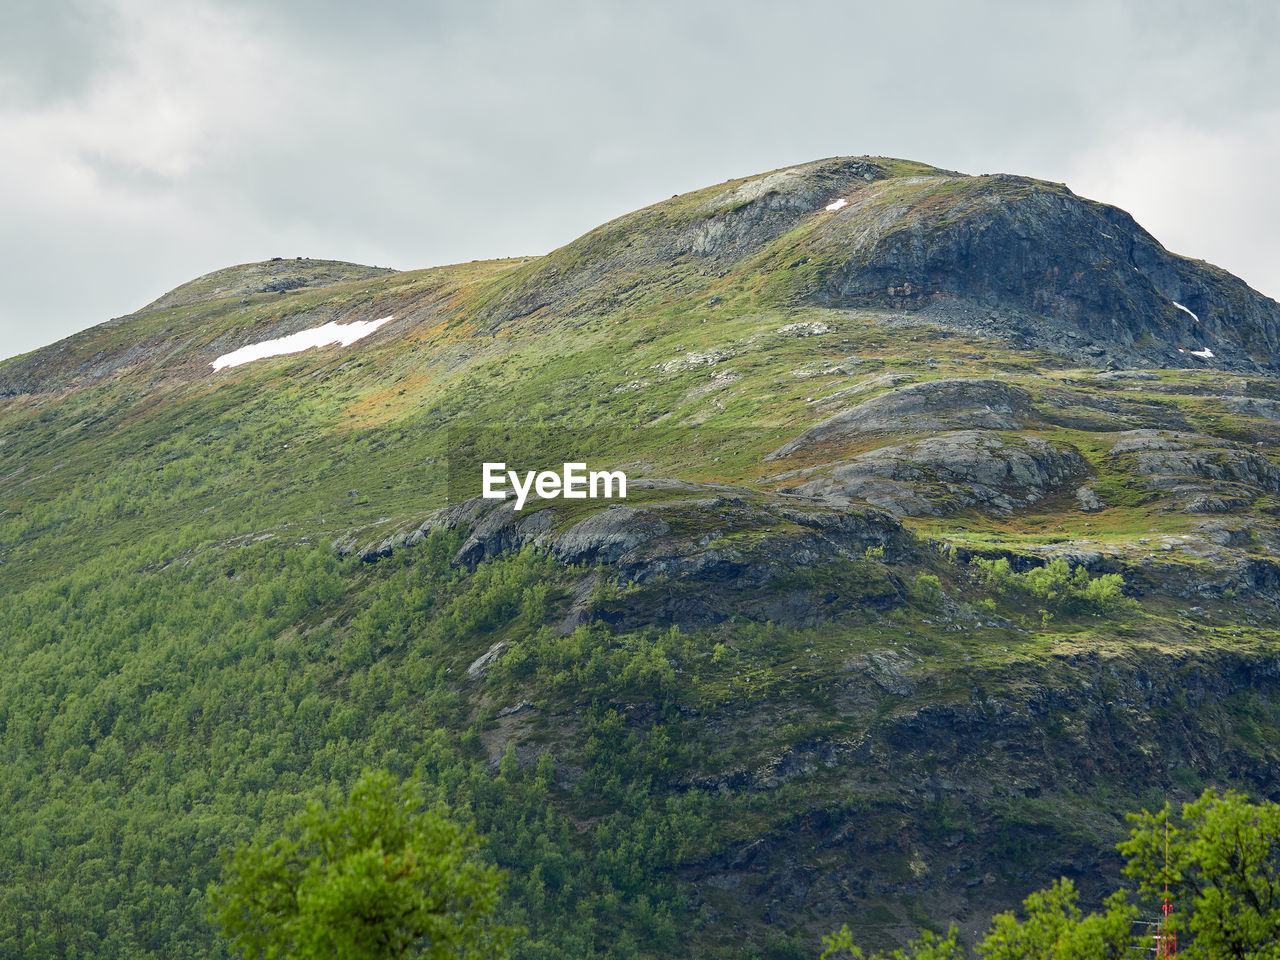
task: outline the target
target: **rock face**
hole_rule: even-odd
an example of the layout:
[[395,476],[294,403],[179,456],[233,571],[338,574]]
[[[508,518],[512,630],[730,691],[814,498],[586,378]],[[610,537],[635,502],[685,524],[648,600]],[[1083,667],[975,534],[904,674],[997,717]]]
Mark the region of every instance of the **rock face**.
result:
[[973,506],[996,513],[1008,513],[1031,505],[1087,473],[1087,463],[1073,447],[1031,436],[1009,440],[989,431],[954,431],[911,443],[885,447],[822,470],[820,476],[791,488],[798,494],[835,500],[862,500],[895,515],[940,515]]
[[[433,514],[415,529],[358,551],[362,558],[371,562],[419,542],[434,529],[461,530],[465,538],[453,560],[466,567],[530,545],[567,564],[606,565],[621,585],[632,586],[624,609],[593,613],[622,626],[646,623],[673,623],[686,630],[704,627],[735,616],[793,627],[815,623],[831,615],[831,603],[885,606],[898,602],[899,591],[889,578],[878,575],[859,578],[859,592],[837,595],[805,583],[805,571],[847,563],[863,563],[870,548],[889,560],[909,557],[917,548],[914,540],[891,515],[866,507],[854,510],[795,497],[765,495],[729,487],[711,489],[665,481],[658,489],[688,494],[643,505],[613,505],[566,525],[561,519],[559,501],[516,512],[512,503],[474,499]],[[585,607],[572,611],[566,622],[570,627],[587,619]]]
[[626,506],[615,506],[583,519],[555,538],[552,549],[556,557],[567,563],[616,563],[647,543],[669,534],[671,527],[658,512]]
[[812,427],[767,456],[767,460],[779,459],[815,445],[857,438],[866,434],[930,432],[965,429],[1014,430],[1026,424],[1032,405],[1031,395],[1021,387],[990,379],[959,378],[934,380],[902,387],[863,402]]
[[1189,513],[1226,513],[1234,508],[1249,506],[1262,495],[1280,493],[1280,469],[1263,455],[1231,442],[1198,434],[1171,431],[1138,430],[1123,432],[1111,450],[1110,457],[1126,461],[1125,465],[1140,477],[1148,488],[1177,498]]
[[1280,423],[1280,401],[1264,398],[1227,396],[1220,398],[1220,402],[1229,409],[1236,413]]
[[[1274,696],[1280,687],[1276,663],[1235,657],[1199,662],[1189,657],[1136,666],[1087,654],[1053,655],[1053,663],[1070,681],[1057,685],[1030,683],[1015,694],[983,698],[975,685],[970,701],[903,706],[919,681],[918,667],[906,656],[852,658],[829,683],[830,697],[844,712],[874,714],[869,704],[888,704],[868,735],[844,742],[820,739],[799,743],[759,765],[726,771],[720,777],[687,785],[686,789],[762,794],[787,781],[824,776],[865,800],[853,811],[834,805],[801,811],[783,829],[732,847],[685,869],[700,902],[715,908],[724,927],[759,917],[818,916],[814,937],[831,927],[830,916],[851,916],[859,903],[889,894],[927,898],[941,914],[978,916],[969,933],[976,940],[1000,899],[1017,901],[1036,884],[991,872],[994,851],[1013,839],[1036,852],[1054,877],[1068,875],[1093,903],[1116,889],[1121,859],[1092,843],[1073,848],[1031,823],[999,816],[1001,791],[1032,799],[1063,789],[1083,794],[1114,778],[1163,783],[1160,756],[1176,756],[1242,776],[1257,796],[1280,797],[1280,765],[1224,746],[1214,724],[1194,709],[1178,724],[1160,722],[1159,715],[1180,702],[1206,707],[1235,695]],[[949,809],[968,826],[962,830],[920,814],[902,814],[920,807]],[[891,795],[867,787],[884,781],[884,769],[914,771],[898,780]],[[917,852],[917,869],[886,869],[906,848]],[[867,825],[888,819],[897,824],[897,832],[876,832]],[[915,937],[917,926],[903,921],[900,937]],[[746,727],[751,716],[736,716],[731,722]]]
[[[1274,368],[1280,360],[1280,306],[1220,269],[1170,254],[1123,210],[1077,197],[1064,186],[998,174],[986,177],[932,177],[887,183],[864,191],[834,217],[826,231],[836,262],[815,298],[823,304],[845,306],[874,304],[946,312],[945,300],[1046,319],[1054,329],[1037,332],[1034,323],[1023,329],[1038,345],[1057,346],[1077,355],[1109,355],[1135,365],[1141,358],[1161,366],[1191,366],[1210,359],[1244,368]],[[1194,356],[1208,348],[1213,358]]]

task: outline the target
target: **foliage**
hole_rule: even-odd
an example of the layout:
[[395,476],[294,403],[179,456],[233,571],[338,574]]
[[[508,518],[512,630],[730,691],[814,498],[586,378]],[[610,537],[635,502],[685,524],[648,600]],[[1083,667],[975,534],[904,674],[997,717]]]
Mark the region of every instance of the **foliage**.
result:
[[327,807],[315,802],[290,822],[285,836],[270,843],[242,844],[230,857],[222,884],[210,887],[210,905],[225,934],[247,958],[338,957],[362,960],[419,956],[428,958],[504,956],[513,931],[488,924],[498,904],[501,872],[478,861],[474,832],[455,823],[440,809],[422,810],[421,791],[399,782],[387,770],[363,773],[346,798]]
[[868,954],[853,943],[851,932],[846,925],[834,934],[823,939],[825,948],[821,955],[822,960],[837,960],[847,954],[853,960],[963,960],[965,954],[958,942],[958,934],[953,926],[945,937],[939,937],[929,931],[922,931],[920,938],[912,942],[905,948],[896,949],[891,953]]
[[[1139,900],[1159,901],[1167,894],[1174,906],[1168,931],[1179,935],[1178,955],[1189,960],[1274,960],[1280,940],[1280,803],[1254,803],[1234,791],[1221,795],[1209,788],[1194,802],[1184,805],[1177,825],[1169,804],[1156,813],[1145,811],[1129,817],[1134,824],[1129,838],[1118,846],[1127,858],[1124,873],[1138,882],[1136,891],[1120,890],[1105,900],[1102,912],[1085,915],[1078,906],[1078,894],[1071,881],[1063,877],[1046,890],[1033,893],[1023,903],[1021,920],[1012,911],[996,915],[977,952],[985,960],[1121,960],[1149,948],[1149,930],[1135,931]],[[826,940],[825,959],[847,950],[854,958],[865,958],[846,927]],[[938,956],[938,941],[927,933],[906,952],[895,951],[893,960],[908,960]]]
[[[645,474],[768,490],[777,482],[760,461],[869,371],[901,370],[912,376],[998,376],[1034,389],[1041,356],[856,310],[771,306],[829,268],[799,230],[761,252],[766,261],[796,264],[772,285],[757,262],[745,271],[707,270],[703,258],[679,258],[659,283],[619,273],[616,300],[583,290],[575,312],[476,328],[484,311],[553,263],[561,277],[599,257],[579,244],[547,257],[372,277],[359,270],[332,287],[216,297],[222,279],[199,284],[211,299],[119,319],[37,357],[0,365],[0,957],[227,958],[208,916],[205,892],[219,870],[217,852],[263,832],[280,835],[308,798],[373,766],[415,778],[432,804],[443,801],[492,839],[486,854],[511,877],[498,922],[529,928],[512,952],[519,960],[749,953],[764,937],[757,917],[746,920],[748,945],[717,940],[681,882],[710,857],[792,826],[797,815],[826,804],[840,769],[819,764],[770,790],[711,787],[808,743],[876,742],[899,719],[980,694],[999,707],[1034,685],[1075,687],[1089,666],[1046,675],[1024,655],[1044,639],[952,615],[960,598],[993,622],[1045,607],[1056,636],[1087,630],[1090,644],[1144,657],[1132,639],[1269,656],[1277,647],[1271,614],[1246,597],[1183,628],[1163,622],[1121,638],[1130,618],[1117,579],[1042,574],[973,585],[940,560],[876,547],[806,564],[785,588],[746,588],[724,621],[704,630],[670,630],[673,610],[698,596],[673,592],[647,623],[608,567],[569,570],[531,549],[458,567],[459,536],[439,532],[376,563],[360,563],[349,550],[414,527],[448,499],[448,436],[467,422],[526,437],[539,453],[577,459],[587,426],[592,456],[644,465]],[[1043,428],[1042,435],[1088,453],[1113,543],[1186,528],[1195,518],[1166,508],[1097,431]],[[212,374],[205,364],[227,344],[320,317],[367,309],[408,320],[352,349],[319,350]],[[1010,519],[977,512],[904,521],[942,543],[975,540],[995,549],[1097,536],[1098,516],[1049,500]],[[1203,371],[1177,408],[1196,429],[1212,429],[1226,372]],[[922,762],[906,751],[885,762],[873,748],[859,771],[888,794]],[[652,209],[674,235],[686,230],[723,187]],[[863,668],[889,649],[911,659],[905,683],[863,684]],[[763,622],[816,596],[835,598],[802,630]],[[1126,801],[1108,793],[1121,778],[1101,773],[1082,799],[1104,817]],[[793,321],[827,321],[834,333],[801,339],[775,335]],[[668,365],[694,352],[725,354],[716,367]],[[502,640],[502,654],[480,678],[466,667]],[[1250,726],[1259,754],[1278,725],[1269,715]],[[764,946],[775,955],[796,948],[793,930]],[[735,544],[721,540],[706,551],[732,564]],[[632,240],[631,221],[609,228],[618,244]],[[1143,398],[1125,389],[1106,401],[1126,406]],[[562,631],[584,609],[597,623]]]
[[1045,891],[1033,893],[1022,904],[1026,919],[1018,920],[1012,911],[993,917],[991,928],[978,948],[983,960],[1024,960],[1029,957],[1047,960],[1118,960],[1129,955],[1133,943],[1131,931],[1136,909],[1127,903],[1122,892],[1108,899],[1103,913],[1084,916],[1078,906],[1078,894],[1070,880],[1062,878]]
[[[668,796],[657,785],[697,749],[677,713],[629,730],[606,700],[619,689],[609,674],[616,667],[632,697],[659,697],[672,674],[669,631],[619,637],[600,627],[563,639],[607,667],[582,676],[599,703],[585,707],[581,742],[570,756],[588,769],[573,795],[556,787],[554,761],[492,768],[482,742],[489,720],[473,715],[455,680],[497,634],[513,638],[513,653],[550,636],[529,610],[542,602],[530,586],[558,589],[559,574],[533,552],[510,555],[464,577],[450,565],[458,537],[437,531],[407,554],[371,566],[337,559],[326,547],[263,542],[200,555],[125,579],[113,576],[118,565],[146,566],[117,554],[87,562],[59,578],[0,595],[0,622],[24,625],[0,647],[0,791],[7,800],[0,812],[0,956],[109,955],[203,960],[228,956],[206,915],[205,893],[218,868],[217,852],[262,831],[281,833],[303,805],[301,798],[334,783],[352,783],[364,768],[385,766],[402,778],[415,771],[426,796],[472,818],[491,842],[488,855],[509,872],[511,889],[498,908],[500,922],[530,930],[512,949],[522,960],[549,960],[562,954],[614,956],[620,935],[651,944],[672,943],[685,907],[671,876],[676,863],[703,850],[714,815],[699,794]],[[562,683],[554,670],[523,679],[518,696],[546,697]],[[575,829],[565,809],[598,807],[589,830]],[[491,690],[502,691],[507,682],[495,668]]]
[[911,581],[909,585],[909,594],[912,600],[919,605],[922,609],[931,610],[935,609],[941,601],[943,594],[940,579],[934,574],[926,572],[919,572]]
[[1128,859],[1125,874],[1138,880],[1141,893],[1160,898],[1167,881],[1175,910],[1174,926],[1190,934],[1189,945],[1179,948],[1179,956],[1192,960],[1209,960],[1223,957],[1272,958],[1280,941],[1280,804],[1270,802],[1254,803],[1232,790],[1220,795],[1210,788],[1174,818],[1170,805],[1155,813],[1145,811],[1133,817],[1135,824],[1130,839],[1119,846]]
[[970,562],[982,584],[999,592],[1013,592],[1041,601],[1053,610],[1071,613],[1090,612],[1101,614],[1135,608],[1136,604],[1124,595],[1124,580],[1120,574],[1103,574],[1093,577],[1083,565],[1072,568],[1065,559],[1057,558],[1042,566],[1032,568],[1020,573],[1014,572],[1007,558],[1001,557],[992,560],[976,557]]

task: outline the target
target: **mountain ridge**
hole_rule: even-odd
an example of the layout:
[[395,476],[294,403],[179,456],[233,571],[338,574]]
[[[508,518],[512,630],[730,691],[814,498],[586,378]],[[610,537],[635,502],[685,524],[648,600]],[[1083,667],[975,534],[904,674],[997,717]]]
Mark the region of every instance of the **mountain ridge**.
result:
[[[768,301],[834,308],[882,308],[969,333],[1005,336],[1085,362],[1119,367],[1152,366],[1199,368],[1209,358],[1225,369],[1274,373],[1280,356],[1280,306],[1219,268],[1168,253],[1123,210],[1079,198],[1063,185],[1004,174],[970,176],[897,159],[860,157],[824,159],[699,190],[623,215],[542,257],[484,262],[508,267],[456,306],[456,313],[485,334],[544,311],[567,317],[620,305],[630,292],[675,277],[711,296],[746,259],[750,270],[783,277]],[[393,271],[334,261],[276,259],[219,270],[183,284],[112,326],[164,310],[227,298],[285,294],[389,276]],[[0,388],[15,392],[47,354],[50,346],[0,365]],[[426,270],[446,276],[464,265]],[[91,328],[63,341],[94,337]]]

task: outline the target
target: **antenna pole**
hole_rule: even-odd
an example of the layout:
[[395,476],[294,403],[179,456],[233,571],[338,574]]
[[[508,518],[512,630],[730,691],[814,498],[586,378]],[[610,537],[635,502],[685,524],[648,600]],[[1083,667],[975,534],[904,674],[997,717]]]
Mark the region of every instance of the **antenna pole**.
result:
[[1169,890],[1169,836],[1170,830],[1169,823],[1166,816],[1165,828],[1164,875],[1164,895],[1162,909],[1163,916],[1156,935],[1156,953],[1158,960],[1171,960],[1176,957],[1176,934],[1171,928],[1171,904]]

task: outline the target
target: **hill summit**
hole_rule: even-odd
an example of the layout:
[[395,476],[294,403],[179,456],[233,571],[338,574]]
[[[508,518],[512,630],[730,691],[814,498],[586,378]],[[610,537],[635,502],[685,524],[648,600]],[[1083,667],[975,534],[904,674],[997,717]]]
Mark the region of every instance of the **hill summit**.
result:
[[[1280,362],[1280,306],[1218,267],[1169,253],[1123,210],[1079,197],[1064,185],[1004,174],[972,176],[908,161],[863,157],[822,160],[685,194],[618,218],[544,257],[502,262],[509,268],[457,304],[460,314],[489,334],[524,317],[571,318],[612,310],[658,291],[691,295],[743,282],[756,287],[769,305],[840,310],[881,310],[913,315],[940,327],[1044,349],[1083,363],[1115,368],[1155,366],[1274,372]],[[330,261],[278,259],[219,270],[162,296],[134,316],[152,316],[234,297],[245,301],[385,276],[393,271]],[[165,329],[160,336],[99,351],[77,366],[68,345],[102,346],[105,338],[90,331],[0,369],[0,390],[40,389],[43,370],[55,365],[93,377],[170,352],[158,348],[178,332]],[[295,332],[282,317],[270,334]],[[181,356],[200,341],[184,336]]]
[[1078,197],[1063,185],[1008,175],[970,176],[913,163],[879,158],[836,158],[791,168],[678,197],[615,220],[523,270],[487,315],[496,324],[540,311],[575,312],[598,309],[646,285],[671,281],[673,270],[693,269],[697,275],[767,274],[774,294],[784,302],[836,309],[879,308],[914,312],[941,324],[986,335],[1011,337],[1085,361],[1121,365],[1197,366],[1210,357],[1229,369],[1274,369],[1280,338],[1280,307],[1223,270],[1169,253],[1122,210]]

